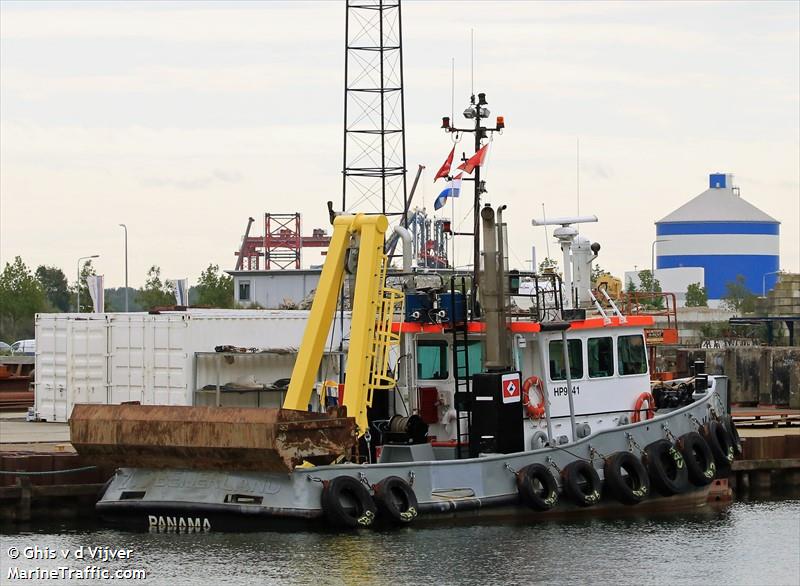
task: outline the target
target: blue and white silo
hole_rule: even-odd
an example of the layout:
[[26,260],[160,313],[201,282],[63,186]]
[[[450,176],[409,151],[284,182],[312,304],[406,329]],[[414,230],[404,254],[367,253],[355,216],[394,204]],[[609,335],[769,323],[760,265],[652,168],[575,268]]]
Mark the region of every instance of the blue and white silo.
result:
[[657,245],[656,269],[668,269],[680,267],[703,267],[705,275],[704,282],[710,300],[719,300],[725,295],[727,282],[736,280],[737,275],[743,275],[748,290],[760,296],[765,283],[767,291],[774,286],[776,275],[772,274],[779,269],[779,222],[740,197],[738,188],[733,187],[731,174],[710,174],[708,189],[656,223]]

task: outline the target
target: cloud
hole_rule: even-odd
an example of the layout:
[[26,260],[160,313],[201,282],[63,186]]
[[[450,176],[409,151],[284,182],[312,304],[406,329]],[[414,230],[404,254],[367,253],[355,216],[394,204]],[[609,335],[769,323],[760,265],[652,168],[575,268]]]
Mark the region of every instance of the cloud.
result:
[[215,170],[210,175],[177,178],[173,177],[149,177],[141,179],[140,183],[143,187],[154,188],[171,187],[181,190],[190,191],[206,189],[214,186],[217,184],[233,184],[242,182],[242,174],[235,171],[231,172],[222,170]]

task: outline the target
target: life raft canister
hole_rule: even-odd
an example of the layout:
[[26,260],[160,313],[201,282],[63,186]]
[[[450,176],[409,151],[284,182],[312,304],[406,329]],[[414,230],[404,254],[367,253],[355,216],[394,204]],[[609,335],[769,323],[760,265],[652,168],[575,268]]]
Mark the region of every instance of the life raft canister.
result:
[[647,420],[652,419],[655,415],[655,401],[653,395],[649,392],[642,392],[636,400],[631,420],[634,423],[638,423],[641,419],[641,413],[645,402],[647,403],[647,407],[645,417]]
[[[522,401],[527,413],[529,417],[536,419],[540,418],[544,415],[545,411],[544,405],[545,397],[544,382],[536,375],[528,377],[523,383],[522,390]],[[531,388],[535,388],[538,392],[539,396],[541,400],[534,405],[530,400],[530,392]]]

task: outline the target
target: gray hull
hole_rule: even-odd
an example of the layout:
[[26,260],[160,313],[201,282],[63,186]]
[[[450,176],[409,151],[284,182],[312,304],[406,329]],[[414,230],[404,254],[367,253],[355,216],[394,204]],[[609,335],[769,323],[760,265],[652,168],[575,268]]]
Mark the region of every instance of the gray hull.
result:
[[[616,452],[632,451],[638,458],[646,446],[660,439],[674,440],[725,412],[726,377],[714,377],[712,391],[689,405],[666,413],[659,412],[653,419],[600,431],[571,444],[511,454],[495,454],[469,459],[451,459],[369,464],[344,464],[295,469],[291,474],[191,470],[119,469],[97,506],[98,512],[109,521],[130,523],[138,527],[160,530],[237,530],[279,527],[284,520],[311,524],[324,517],[321,502],[323,482],[344,475],[354,477],[371,486],[390,476],[400,477],[411,485],[419,504],[420,519],[469,511],[497,509],[497,513],[516,509],[520,515],[529,511],[520,508],[515,471],[537,462],[550,467],[557,479],[559,470],[579,459],[590,460],[602,478],[604,458]],[[708,488],[693,487],[683,495],[667,498],[651,495],[642,503],[624,508],[661,508],[683,502],[692,509],[705,500]],[[596,506],[581,509],[581,515],[622,507],[605,497]],[[566,512],[575,508],[562,498],[551,513]]]

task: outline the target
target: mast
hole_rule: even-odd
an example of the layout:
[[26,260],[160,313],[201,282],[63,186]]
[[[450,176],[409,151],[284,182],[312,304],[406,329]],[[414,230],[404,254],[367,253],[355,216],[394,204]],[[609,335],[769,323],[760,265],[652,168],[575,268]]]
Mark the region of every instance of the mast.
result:
[[[485,93],[478,93],[476,103],[476,94],[471,94],[470,99],[470,104],[462,113],[467,120],[474,120],[474,126],[470,128],[459,128],[451,125],[450,117],[442,117],[442,127],[446,132],[455,133],[469,133],[474,135],[474,148],[476,154],[482,147],[483,139],[487,139],[490,133],[501,132],[504,128],[504,116],[498,116],[494,127],[482,126],[482,120],[488,118],[490,113]],[[481,178],[481,166],[476,166],[474,170],[474,177],[462,179],[473,182],[473,231],[466,233],[453,232],[453,235],[464,236],[468,235],[473,237],[473,277],[472,294],[474,300],[480,279],[480,265],[481,249],[480,245],[481,207],[481,194],[486,193],[485,182]],[[464,163],[469,157],[465,153],[461,159]],[[495,238],[494,233],[490,237]]]

